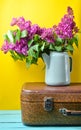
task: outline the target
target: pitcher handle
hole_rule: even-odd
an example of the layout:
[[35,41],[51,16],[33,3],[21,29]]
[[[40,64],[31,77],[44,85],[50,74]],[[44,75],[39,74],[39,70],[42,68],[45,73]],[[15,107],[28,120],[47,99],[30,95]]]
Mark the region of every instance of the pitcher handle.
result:
[[72,70],[72,57],[69,57],[70,61],[70,73]]

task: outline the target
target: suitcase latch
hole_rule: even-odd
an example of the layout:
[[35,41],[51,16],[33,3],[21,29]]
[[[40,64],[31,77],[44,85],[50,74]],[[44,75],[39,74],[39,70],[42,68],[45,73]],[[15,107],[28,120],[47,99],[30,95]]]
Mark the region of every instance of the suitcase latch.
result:
[[44,110],[47,111],[52,111],[53,109],[54,103],[53,102],[53,98],[51,97],[44,97]]

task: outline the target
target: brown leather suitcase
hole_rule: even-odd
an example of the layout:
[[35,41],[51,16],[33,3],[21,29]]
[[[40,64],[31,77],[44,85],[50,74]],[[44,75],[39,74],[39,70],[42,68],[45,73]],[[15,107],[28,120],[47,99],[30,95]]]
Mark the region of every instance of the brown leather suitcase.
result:
[[42,83],[25,83],[22,88],[21,95],[21,104],[22,120],[24,124],[29,125],[81,125],[81,84],[72,84],[69,86],[57,86],[59,87],[47,86],[46,84]]

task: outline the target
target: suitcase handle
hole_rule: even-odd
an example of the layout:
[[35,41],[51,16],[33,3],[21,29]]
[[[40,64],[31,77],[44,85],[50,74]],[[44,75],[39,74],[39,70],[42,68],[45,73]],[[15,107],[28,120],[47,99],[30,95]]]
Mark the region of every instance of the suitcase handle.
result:
[[81,116],[81,111],[69,110],[65,108],[61,108],[60,110],[59,108],[59,112],[65,116]]

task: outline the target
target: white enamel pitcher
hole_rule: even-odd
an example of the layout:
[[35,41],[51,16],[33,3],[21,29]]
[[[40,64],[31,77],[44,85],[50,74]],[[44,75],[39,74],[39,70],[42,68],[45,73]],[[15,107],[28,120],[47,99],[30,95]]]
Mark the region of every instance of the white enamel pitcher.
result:
[[69,85],[70,83],[70,73],[72,69],[72,58],[70,57],[69,56],[67,52],[50,52],[50,55],[48,55],[45,53],[42,54],[42,56],[46,65],[45,79],[45,83],[48,85],[56,86],[57,84],[57,86],[60,85]]

